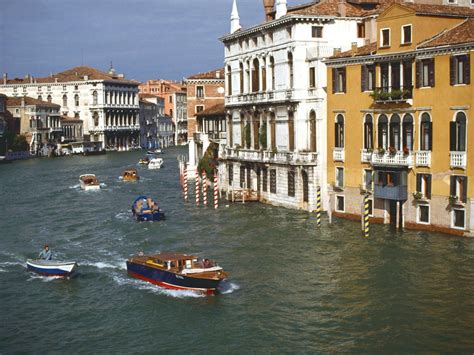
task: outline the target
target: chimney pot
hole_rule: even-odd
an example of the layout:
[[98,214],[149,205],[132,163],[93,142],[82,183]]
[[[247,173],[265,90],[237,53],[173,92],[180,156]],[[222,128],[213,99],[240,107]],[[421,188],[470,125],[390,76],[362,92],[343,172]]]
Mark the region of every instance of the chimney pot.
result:
[[266,18],[266,21],[268,21],[272,19],[271,16],[271,12],[272,12],[274,8],[275,0],[263,0],[263,4]]
[[351,53],[353,57],[356,54],[358,46],[357,47],[357,42],[352,42],[351,45]]
[[339,0],[338,3],[338,8],[339,16],[344,17],[346,17],[346,1],[344,0]]
[[5,86],[7,83],[8,77],[8,73],[4,73],[3,76],[3,82]]
[[341,48],[334,48],[333,51],[333,55],[336,55],[341,53]]

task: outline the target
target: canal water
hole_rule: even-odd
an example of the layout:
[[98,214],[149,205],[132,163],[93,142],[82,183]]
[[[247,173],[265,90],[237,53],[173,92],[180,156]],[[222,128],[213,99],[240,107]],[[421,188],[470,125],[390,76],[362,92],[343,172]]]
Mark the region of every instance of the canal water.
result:
[[[231,204],[221,200],[218,210],[183,202],[179,188],[177,157],[185,149],[173,148],[164,153],[165,166],[160,170],[151,171],[138,167],[142,180],[137,183],[123,183],[119,177],[124,169],[135,166],[143,152],[113,153],[102,156],[28,160],[0,166],[0,353],[41,352],[113,353],[154,352],[337,352],[357,351],[380,352],[473,352],[474,346],[474,240],[420,232],[397,232],[385,226],[373,225],[369,240],[360,237],[360,223],[337,219],[330,226],[324,218],[322,229],[317,229],[314,215],[260,204]],[[160,251],[179,251],[216,259],[230,275],[222,294],[215,296],[200,296],[189,292],[167,291],[127,276],[125,259],[140,251],[151,254]],[[78,276],[69,280],[38,277],[25,270],[25,259],[36,256],[45,242],[49,244],[56,259],[73,259],[79,262]],[[130,207],[135,197],[146,193],[156,199],[167,214],[167,221],[138,223],[131,218]],[[99,192],[84,192],[79,187],[78,176],[83,173],[95,173],[103,184]]]

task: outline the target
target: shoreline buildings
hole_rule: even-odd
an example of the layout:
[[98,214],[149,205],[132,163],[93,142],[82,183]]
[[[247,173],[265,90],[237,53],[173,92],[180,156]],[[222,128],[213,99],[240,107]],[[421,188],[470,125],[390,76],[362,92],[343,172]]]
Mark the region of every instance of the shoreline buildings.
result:
[[3,82],[0,82],[0,92],[8,96],[20,98],[26,96],[60,105],[60,115],[76,120],[81,120],[84,140],[89,140],[108,150],[128,150],[139,145],[139,116],[138,82],[126,80],[123,74],[117,74],[112,67],[107,73],[85,66],[80,66],[41,78],[34,78],[28,75],[23,79],[9,79],[6,73],[3,77]]
[[474,9],[466,7],[404,3],[391,5],[377,18],[376,39],[370,44],[341,53],[337,53],[327,60],[328,70],[328,181],[332,185],[331,204],[337,216],[360,219],[362,201],[366,193],[370,195],[370,213],[373,221],[409,228],[444,232],[460,235],[474,235],[474,182],[470,181],[474,174],[474,153],[468,146],[474,134],[472,122],[474,99],[472,77],[474,70]]

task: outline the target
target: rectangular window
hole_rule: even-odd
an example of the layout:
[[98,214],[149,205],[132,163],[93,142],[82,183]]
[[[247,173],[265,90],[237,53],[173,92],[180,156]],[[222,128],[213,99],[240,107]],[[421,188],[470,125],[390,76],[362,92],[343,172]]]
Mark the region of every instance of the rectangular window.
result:
[[199,98],[203,98],[204,96],[204,87],[202,86],[196,86],[196,97]]
[[452,214],[452,225],[454,228],[465,229],[465,210],[463,209],[453,209]]
[[265,192],[267,192],[268,176],[268,169],[266,168],[265,167],[262,171],[262,183],[263,185],[262,190]]
[[388,29],[381,29],[380,36],[380,47],[389,47],[390,45],[390,29],[386,28]]
[[342,92],[346,92],[346,69],[347,68],[344,67],[340,68],[332,68],[332,77],[333,81],[332,82],[333,86],[332,91],[334,93]]
[[450,56],[450,85],[470,84],[470,55],[459,55],[455,56]]
[[418,223],[429,224],[430,222],[430,206],[426,204],[421,204],[417,206],[418,211],[417,214],[417,221]]
[[416,63],[416,88],[425,87],[435,87],[435,66],[434,57],[429,59],[418,60]]
[[358,38],[365,38],[365,24],[363,23],[358,23],[357,26],[357,34]]
[[336,206],[335,210],[339,212],[345,212],[344,196],[336,196]]
[[410,44],[412,41],[412,25],[404,25],[406,26],[402,26],[402,44]]
[[270,172],[270,192],[272,193],[276,193],[277,189],[276,188],[276,171],[275,169],[271,169]]
[[309,70],[309,87],[311,88],[315,88],[316,85],[315,80],[316,80],[315,73],[315,67],[310,67]]
[[342,167],[336,167],[336,187],[338,187],[342,188],[344,185],[344,168]]
[[290,40],[292,37],[292,30],[291,26],[289,27],[287,27],[287,36]]
[[368,199],[368,206],[369,216],[371,216],[372,218],[373,214],[373,201],[372,199]]
[[466,203],[467,201],[467,191],[468,177],[464,176],[452,175],[450,178],[450,195],[454,198],[455,196],[457,200],[461,202]]
[[363,184],[364,182],[364,188],[368,191],[372,191],[373,189],[373,174],[372,170],[368,169],[364,169],[364,179]]
[[233,164],[229,164],[228,167],[228,175],[229,185],[232,186],[233,180]]
[[169,96],[169,103],[173,103],[173,97],[171,96]]
[[245,168],[244,166],[240,166],[240,187],[243,188],[244,188],[245,182]]
[[195,108],[195,112],[198,113],[204,110],[204,106],[202,105],[197,105]]
[[312,37],[315,38],[322,38],[323,36],[323,27],[321,26],[312,26]]
[[291,171],[288,171],[288,196],[293,197],[295,196],[295,173],[293,170],[289,170]]
[[375,65],[362,65],[361,68],[361,90],[362,92],[367,91],[373,91],[375,88]]

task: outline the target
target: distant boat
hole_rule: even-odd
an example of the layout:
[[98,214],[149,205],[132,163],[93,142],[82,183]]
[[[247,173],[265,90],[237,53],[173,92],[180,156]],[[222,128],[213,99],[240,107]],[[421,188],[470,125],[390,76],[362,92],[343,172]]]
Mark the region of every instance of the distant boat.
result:
[[150,161],[151,160],[147,157],[140,159],[138,163],[139,164],[144,165],[148,165]]
[[162,152],[162,150],[160,149],[155,149],[153,150],[149,150],[148,149],[147,154],[154,155],[161,154]]
[[168,289],[185,290],[189,290],[201,293],[210,294],[216,293],[219,285],[227,276],[223,269],[215,263],[207,259],[202,260],[196,256],[178,253],[162,253],[154,255],[140,255],[131,257],[127,262],[127,271],[130,276],[149,282]]
[[139,180],[139,176],[137,170],[135,169],[128,169],[123,172],[123,181],[137,181]]
[[90,190],[98,190],[100,189],[100,185],[99,181],[95,175],[93,174],[82,174],[84,175],[80,175],[79,179],[80,183],[82,189],[87,191]]
[[164,162],[162,158],[155,158],[151,159],[148,165],[148,169],[160,169],[163,165]]
[[155,221],[165,219],[165,215],[163,211],[158,207],[153,199],[142,195],[137,198],[132,205],[132,212],[134,217],[139,221]]
[[77,267],[77,263],[74,261],[63,261],[43,260],[41,259],[37,260],[27,259],[27,266],[28,270],[32,271],[38,274],[45,276],[57,276],[68,277],[74,272]]

